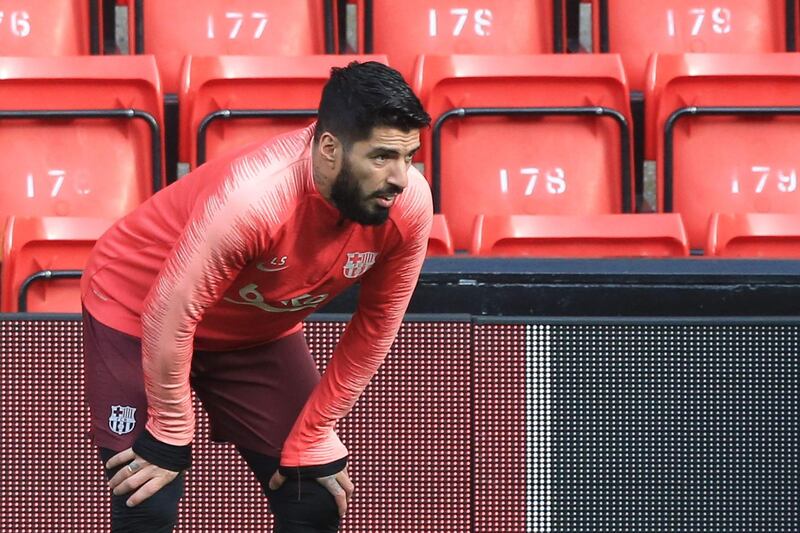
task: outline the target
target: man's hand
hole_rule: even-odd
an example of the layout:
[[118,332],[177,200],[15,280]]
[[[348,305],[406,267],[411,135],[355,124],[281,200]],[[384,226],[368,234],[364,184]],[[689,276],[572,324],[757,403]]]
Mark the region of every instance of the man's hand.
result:
[[133,507],[146,500],[177,477],[178,472],[165,469],[152,464],[138,456],[129,448],[113,456],[106,464],[106,469],[112,469],[127,463],[127,465],[120,469],[109,481],[109,486],[113,491],[113,495],[120,495],[135,491],[126,502],[128,507]]
[[[339,516],[342,517],[346,514],[348,504],[352,497],[354,490],[354,485],[350,479],[346,468],[334,475],[316,478],[316,481],[325,487],[334,497],[338,508]],[[270,490],[277,490],[286,481],[287,477],[276,471],[270,479],[269,486]]]

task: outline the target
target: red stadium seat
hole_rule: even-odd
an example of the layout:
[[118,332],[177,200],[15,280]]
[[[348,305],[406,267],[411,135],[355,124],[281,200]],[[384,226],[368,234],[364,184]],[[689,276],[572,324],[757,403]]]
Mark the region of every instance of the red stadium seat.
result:
[[749,214],[714,214],[709,225],[708,240],[706,247],[706,255],[747,258],[800,258],[800,214]]
[[712,54],[656,55],[652,61],[645,98],[648,159],[657,159],[658,205],[660,211],[681,213],[693,249],[702,249],[706,242],[709,218],[714,213],[800,213],[800,191],[796,180],[800,169],[800,155],[796,141],[800,132],[800,54]]
[[525,54],[550,53],[564,50],[564,0],[404,0],[401,7],[394,0],[357,0],[359,47],[361,53],[386,53],[391,63],[409,80],[413,73],[415,61],[420,54]]
[[100,16],[102,0],[47,0],[2,0],[0,4],[0,56],[45,56],[86,55],[99,52]]
[[35,216],[94,216],[115,218],[129,211],[148,197],[163,184],[162,139],[160,128],[163,105],[158,85],[158,76],[153,57],[117,56],[81,56],[83,57],[0,58],[0,155],[0,171],[3,177],[0,187],[0,225],[8,215]]
[[180,94],[180,159],[191,163],[193,167],[224,151],[308,124],[315,117],[323,86],[329,78],[331,66],[344,66],[353,60],[386,62],[386,56],[355,56],[319,55],[315,56],[287,57],[274,56],[268,57],[236,56],[208,57],[188,57],[184,69]]
[[331,53],[335,52],[336,22],[334,0],[126,0],[130,10],[129,20],[132,52],[156,55],[165,93],[177,93],[180,83],[179,77],[182,62],[187,55],[204,56],[229,55],[279,55],[292,56]]
[[632,183],[631,173],[629,96],[619,57],[614,55],[570,55],[504,56],[422,56],[416,76],[416,89],[434,122],[431,135],[426,130],[423,141],[426,175],[433,181],[435,210],[447,216],[456,249],[469,249],[473,222],[476,215],[534,214],[604,214],[630,212]]
[[631,89],[644,90],[646,65],[651,53],[783,52],[788,50],[789,37],[794,31],[793,19],[786,14],[796,0],[672,0],[593,0],[593,46],[596,52],[618,53],[622,56]]
[[427,256],[436,256],[453,255],[454,251],[452,240],[447,222],[445,216],[440,214],[434,214],[431,233],[429,238]]
[[476,217],[470,252],[474,255],[553,257],[675,257],[690,255],[685,231],[679,216],[675,214],[622,214],[617,214],[588,216],[534,215],[489,216],[480,215]]
[[[78,274],[84,267],[89,253],[95,242],[112,223],[112,219],[57,217],[10,217],[6,225],[3,244],[2,287],[2,304],[0,308],[1,312],[15,312],[25,310],[32,312],[81,312]],[[26,293],[27,309],[18,306],[21,289]]]

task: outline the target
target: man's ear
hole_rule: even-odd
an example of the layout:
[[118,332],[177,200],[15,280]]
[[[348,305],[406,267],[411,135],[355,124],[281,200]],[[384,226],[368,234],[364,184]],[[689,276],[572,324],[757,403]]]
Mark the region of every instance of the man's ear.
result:
[[335,169],[338,165],[339,161],[343,154],[343,148],[341,143],[331,132],[325,132],[320,137],[318,144],[318,149],[323,165],[331,169]]

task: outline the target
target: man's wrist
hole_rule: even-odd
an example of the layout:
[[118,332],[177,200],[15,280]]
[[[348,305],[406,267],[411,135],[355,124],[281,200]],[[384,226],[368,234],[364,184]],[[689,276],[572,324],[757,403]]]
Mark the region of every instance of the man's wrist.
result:
[[133,444],[132,448],[135,453],[150,463],[165,469],[178,472],[188,469],[191,465],[191,445],[178,446],[165,443],[158,440],[154,437],[145,429]]

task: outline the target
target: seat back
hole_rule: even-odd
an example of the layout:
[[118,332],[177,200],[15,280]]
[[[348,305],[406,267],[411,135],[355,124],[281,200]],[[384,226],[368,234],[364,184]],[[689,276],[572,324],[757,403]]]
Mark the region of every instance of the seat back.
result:
[[[62,217],[10,217],[5,228],[3,244],[2,287],[0,291],[3,312],[81,312],[78,272],[85,266],[89,253],[95,242],[113,223],[111,219]],[[26,309],[19,308],[18,302],[21,290],[25,292]],[[70,276],[58,277],[65,271],[69,271]],[[46,274],[57,271],[51,278]]]
[[644,77],[648,58],[651,53],[786,52],[789,38],[794,32],[794,19],[786,16],[795,0],[698,0],[592,0],[594,27],[593,44],[595,51],[618,53],[622,56],[632,90],[643,90],[645,83]]
[[99,42],[100,0],[3,0],[0,4],[0,56],[44,56],[85,55],[98,52]]
[[649,158],[657,160],[658,204],[660,211],[680,213],[684,219],[692,248],[704,248],[709,218],[714,212],[737,213],[800,213],[800,193],[797,182],[800,171],[800,156],[796,140],[800,134],[800,54],[779,54],[712,54],[656,55],[651,65],[646,96],[646,115]]
[[0,58],[0,70],[4,73],[0,83],[0,169],[3,179],[0,183],[0,224],[11,214],[26,216],[84,216],[117,217],[131,210],[163,184],[162,141],[161,130],[163,106],[155,64],[151,56],[83,56],[79,57]]
[[585,55],[494,56],[422,56],[416,76],[417,91],[434,122],[432,129],[424,131],[425,173],[433,184],[435,209],[447,215],[456,249],[468,249],[473,220],[476,215],[527,214],[583,214],[618,213],[630,210],[632,181],[631,174],[629,97],[619,57],[612,55],[596,56]]
[[550,53],[564,50],[564,0],[404,0],[400,9],[397,2],[392,0],[358,0],[359,50],[363,53],[380,53],[389,55],[390,63],[409,79],[413,72],[415,61],[420,54],[525,54]]
[[315,119],[322,89],[330,76],[331,67],[342,67],[354,60],[387,62],[385,56],[316,55],[296,57],[254,57],[250,56],[188,57],[185,66],[180,94],[180,118],[181,124],[180,147],[181,160],[190,162],[193,168],[220,153],[306,125]]
[[129,18],[131,41],[131,49],[137,53],[152,54],[156,56],[166,93],[177,93],[180,84],[179,77],[182,62],[187,55],[204,56],[229,55],[279,55],[292,56],[331,53],[335,52],[335,11],[332,0],[127,0],[131,14]]

